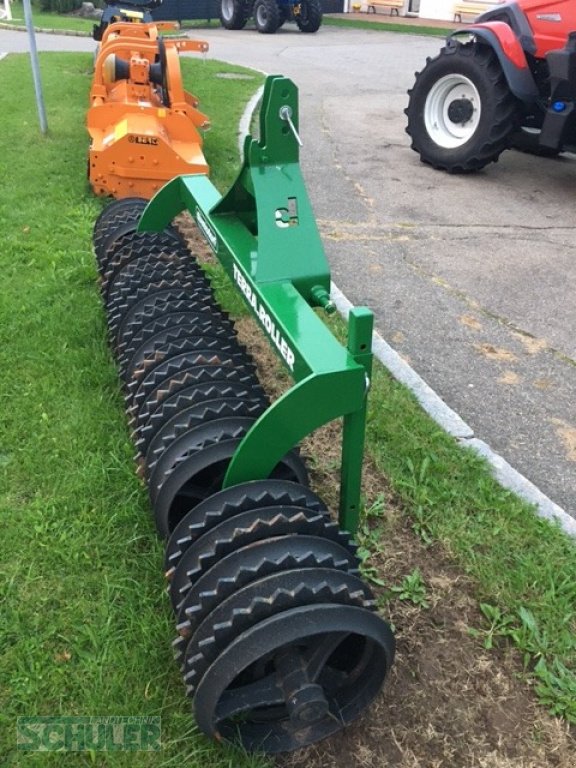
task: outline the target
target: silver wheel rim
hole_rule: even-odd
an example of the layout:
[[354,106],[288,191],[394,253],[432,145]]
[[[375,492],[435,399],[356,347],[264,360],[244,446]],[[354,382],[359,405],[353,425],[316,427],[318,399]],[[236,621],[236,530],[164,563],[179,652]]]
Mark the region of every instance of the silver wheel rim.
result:
[[[447,149],[452,149],[462,146],[473,136],[479,125],[481,114],[481,103],[480,96],[476,87],[470,79],[460,74],[449,74],[438,80],[431,89],[427,97],[424,110],[424,117],[426,129],[429,135],[437,145]],[[449,115],[449,108],[452,103],[459,100],[468,101],[472,109],[472,115],[463,122],[454,122]]]
[[259,4],[256,10],[256,16],[259,26],[264,26],[267,20],[268,15],[266,8],[263,4]]
[[233,18],[234,12],[234,4],[235,6],[234,0],[222,0],[221,7],[222,15],[225,20],[229,21]]

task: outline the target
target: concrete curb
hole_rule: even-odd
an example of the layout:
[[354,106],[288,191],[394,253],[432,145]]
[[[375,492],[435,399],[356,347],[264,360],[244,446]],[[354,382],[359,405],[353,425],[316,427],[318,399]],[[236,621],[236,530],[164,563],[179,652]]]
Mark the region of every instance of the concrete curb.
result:
[[[61,29],[54,29],[36,28],[35,26],[34,31],[38,33],[82,37],[90,37],[92,36],[90,32],[77,31]],[[27,30],[26,26],[7,24],[9,23],[0,22],[0,29],[3,29],[15,31],[26,32]]]

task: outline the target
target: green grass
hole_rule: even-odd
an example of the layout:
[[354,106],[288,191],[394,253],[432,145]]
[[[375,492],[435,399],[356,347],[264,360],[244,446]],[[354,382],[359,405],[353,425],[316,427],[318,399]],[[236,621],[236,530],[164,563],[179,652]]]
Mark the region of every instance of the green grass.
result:
[[385,21],[365,21],[361,19],[354,18],[350,19],[337,17],[324,16],[323,21],[324,25],[331,26],[391,32],[405,34],[445,37],[454,29],[452,28],[428,27],[428,26],[405,23],[403,24]]
[[[368,425],[368,448],[407,510],[414,530],[427,543],[441,541],[464,571],[474,578],[488,626],[478,628],[478,633],[486,639],[511,641],[520,651],[527,676],[536,682],[538,695],[556,713],[576,723],[576,548],[573,542],[556,527],[537,517],[530,506],[494,482],[486,463],[469,449],[463,449],[423,414],[415,399],[378,367],[374,377]],[[492,627],[492,618],[496,613],[501,618]]]
[[[172,658],[173,618],[163,594],[162,545],[154,533],[145,493],[135,476],[116,373],[105,342],[104,320],[96,286],[90,229],[104,202],[91,196],[85,176],[88,138],[84,125],[92,57],[88,54],[41,54],[40,59],[50,134],[44,139],[39,134],[28,56],[10,56],[1,62],[3,79],[20,84],[18,89],[3,89],[0,98],[3,128],[0,134],[0,215],[3,221],[2,298],[0,305],[0,673],[0,752],[3,765],[50,766],[209,766],[216,768],[264,765],[260,758],[242,756],[212,745],[196,732],[178,672]],[[30,754],[24,760],[14,752],[16,716],[55,715],[161,715],[164,746],[162,753],[117,753],[102,757]],[[218,125],[207,135],[206,152],[221,184],[229,181],[237,166],[236,128],[243,105],[262,80],[227,80],[215,77],[217,72],[239,69],[214,62],[183,60],[186,81]]]
[[[33,24],[36,29],[48,29],[63,30],[84,33],[87,35],[92,35],[93,20],[84,19],[70,15],[62,15],[52,12],[45,12],[33,6],[32,11]],[[12,5],[12,13],[13,19],[10,21],[2,18],[1,22],[13,26],[24,26],[25,22],[24,12],[22,3],[15,1]]]

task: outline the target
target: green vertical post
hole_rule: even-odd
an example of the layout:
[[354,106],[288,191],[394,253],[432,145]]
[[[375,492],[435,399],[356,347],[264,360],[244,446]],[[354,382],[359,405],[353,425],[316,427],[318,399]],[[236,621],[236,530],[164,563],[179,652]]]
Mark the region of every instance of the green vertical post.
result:
[[356,533],[359,524],[363,458],[366,428],[367,404],[367,396],[372,374],[372,366],[373,358],[372,349],[373,313],[365,307],[351,309],[348,320],[348,350],[356,362],[364,367],[366,378],[366,394],[361,408],[345,416],[343,422],[341,476],[339,520],[341,526],[352,533]]

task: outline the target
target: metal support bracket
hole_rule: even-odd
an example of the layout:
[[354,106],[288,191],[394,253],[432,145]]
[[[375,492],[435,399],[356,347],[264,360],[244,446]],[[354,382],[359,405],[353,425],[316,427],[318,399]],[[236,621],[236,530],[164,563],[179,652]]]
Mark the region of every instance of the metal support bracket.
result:
[[269,76],[266,81],[260,112],[260,138],[247,137],[244,146],[244,161],[237,180],[223,197],[206,176],[179,176],[164,186],[150,202],[140,221],[139,230],[161,231],[182,210],[189,210],[205,238],[247,304],[253,316],[295,383],[265,411],[242,440],[229,466],[224,483],[224,487],[266,477],[289,450],[318,427],[343,416],[340,511],[340,525],[354,533],[358,524],[366,413],[366,399],[372,364],[371,346],[373,315],[366,307],[350,311],[347,348],[343,347],[328,329],[315,308],[331,311],[329,268],[299,166],[299,130],[297,89],[293,82],[281,76]]

